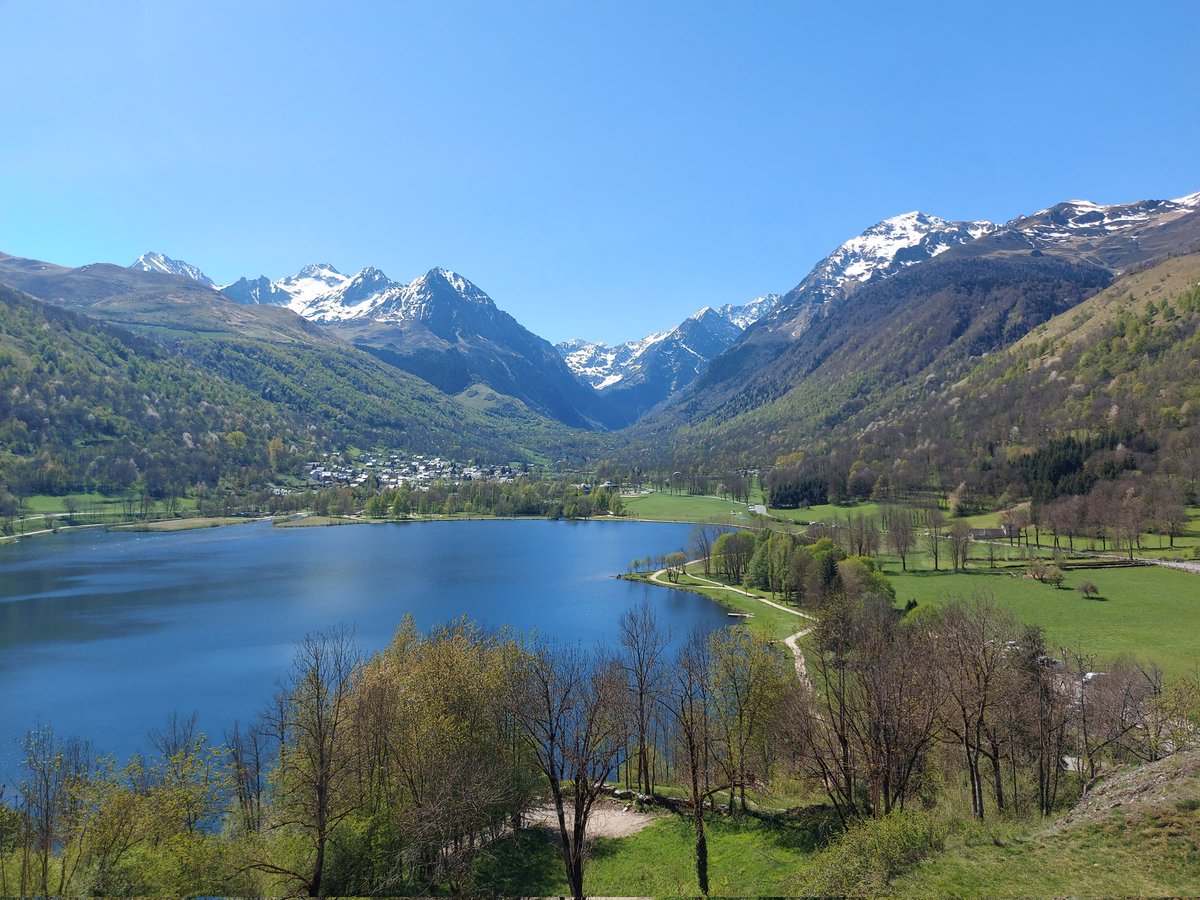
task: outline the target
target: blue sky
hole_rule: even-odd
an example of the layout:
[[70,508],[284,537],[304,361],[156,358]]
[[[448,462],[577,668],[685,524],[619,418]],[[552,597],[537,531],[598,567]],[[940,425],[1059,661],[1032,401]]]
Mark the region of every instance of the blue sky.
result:
[[73,265],[96,261],[128,262],[152,248],[195,263],[222,283],[246,274],[280,277],[316,260],[348,272],[373,264],[402,281],[440,264],[468,276],[527,327],[554,341],[573,336],[615,341],[671,326],[696,309],[787,290],[837,244],[880,219],[916,208],[945,217],[1002,220],[1072,197],[1106,203],[1200,191],[1200,3],[1028,3],[575,2],[285,3],[254,2],[30,3],[0,0],[4,126],[0,134],[0,251]]

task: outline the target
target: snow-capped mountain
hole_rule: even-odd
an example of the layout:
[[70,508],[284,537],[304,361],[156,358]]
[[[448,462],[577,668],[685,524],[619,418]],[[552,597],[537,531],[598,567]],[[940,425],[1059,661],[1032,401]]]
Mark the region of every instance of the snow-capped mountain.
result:
[[1029,250],[1101,265],[1116,271],[1153,259],[1200,241],[1200,226],[1195,212],[1200,208],[1200,192],[1171,200],[1148,200],[1104,206],[1087,200],[1069,200],[1015,219],[978,244],[979,252]]
[[801,282],[785,296],[775,312],[773,319],[790,318],[808,305],[836,300],[855,287],[877,279],[889,277],[902,269],[937,256],[955,246],[970,242],[1000,227],[987,221],[951,222],[916,210],[886,219],[843,243],[817,264]]
[[[943,336],[946,341],[923,350],[929,359],[940,353],[976,356],[1080,301],[1132,267],[1174,254],[1200,251],[1200,193],[1172,199],[1105,205],[1083,200],[1065,201],[1000,225],[984,222],[950,222],[917,212],[887,219],[840,245],[787,294],[772,313],[748,329],[663,410],[661,421],[699,421],[720,411],[745,411],[781,398],[818,369],[833,371],[839,366],[886,366],[906,348],[891,345],[903,335]],[[857,347],[855,358],[846,347]]]
[[741,305],[726,304],[714,310],[718,315],[735,325],[740,329],[744,330],[770,313],[781,299],[780,295],[772,293],[756,298],[748,303]]
[[620,381],[624,376],[626,368],[650,347],[664,340],[671,332],[658,332],[636,341],[630,341],[615,346],[572,339],[556,345],[556,349],[573,371],[598,390]]
[[240,280],[223,291],[229,298],[244,303],[267,303],[286,307],[311,322],[330,328],[342,337],[384,361],[425,379],[447,393],[455,394],[482,385],[569,425],[590,428],[617,424],[608,407],[586,384],[579,380],[547,342],[528,331],[495,304],[487,294],[463,276],[439,266],[407,283],[394,281],[378,268],[368,267],[348,276],[328,263],[316,263],[273,283],[264,278]]
[[169,274],[183,276],[199,283],[207,287],[216,287],[215,282],[197,267],[186,262],[171,258],[160,252],[152,251],[141,255],[128,268],[136,270]]
[[235,282],[220,289],[222,293],[231,299],[243,304],[254,305],[288,306],[292,300],[292,295],[280,288],[263,275],[253,280],[244,277]]
[[275,282],[275,286],[280,290],[286,292],[292,299],[286,305],[303,316],[304,309],[346,284],[350,279],[328,263],[317,263],[304,266],[295,274]]
[[[695,313],[674,329],[651,334],[640,339],[613,346],[573,338],[556,345],[556,349],[575,373],[599,390],[612,386],[633,372],[645,367],[645,355],[662,353],[661,345],[678,346],[690,357],[701,355],[680,340],[686,335],[697,336],[696,325],[703,324],[706,336],[697,342],[707,354],[714,342],[723,343],[718,352],[734,340],[747,327],[769,313],[780,298],[775,294],[768,294],[741,305],[726,304],[716,309],[705,307]],[[705,355],[705,361],[714,354]]]
[[770,312],[780,296],[770,294],[741,305],[727,304],[717,309],[704,307],[675,328],[614,346],[574,339],[558,344],[556,348],[573,372],[598,390],[611,403],[621,409],[630,422],[671,394],[690,383],[714,357],[736,340],[745,328]]

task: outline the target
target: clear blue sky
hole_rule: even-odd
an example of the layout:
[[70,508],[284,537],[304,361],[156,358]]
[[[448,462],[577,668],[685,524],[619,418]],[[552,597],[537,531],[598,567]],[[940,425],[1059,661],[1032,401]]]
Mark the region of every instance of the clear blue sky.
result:
[[1106,203],[1200,191],[1200,2],[993,3],[605,2],[143,2],[0,2],[3,98],[0,138],[0,251],[74,265],[97,261],[127,262],[151,248],[193,262],[222,283],[246,274],[280,277],[311,261],[328,261],[347,273],[371,264],[404,281],[438,264],[464,273],[529,328],[554,341],[573,336],[616,341],[671,326],[696,309],[789,289],[832,247],[880,219],[916,208],[945,217],[1002,220],[1072,197]]

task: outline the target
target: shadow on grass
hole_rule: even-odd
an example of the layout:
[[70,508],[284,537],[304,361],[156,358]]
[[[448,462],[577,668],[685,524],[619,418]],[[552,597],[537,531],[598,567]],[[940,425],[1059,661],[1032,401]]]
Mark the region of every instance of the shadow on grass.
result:
[[994,568],[969,568],[957,570],[949,569],[911,569],[904,571],[890,567],[885,570],[885,574],[917,577],[918,578],[933,578],[954,576],[1005,577],[1013,577],[1025,573],[1025,567],[1014,567],[1004,568],[1000,567]]
[[477,864],[474,882],[474,893],[481,896],[552,896],[561,894],[565,886],[565,876],[561,857],[548,832],[537,828],[529,828],[503,839],[490,847]]
[[767,829],[770,840],[776,845],[797,851],[812,852],[822,848],[842,831],[842,826],[833,807],[827,804],[795,808],[784,813],[754,813],[753,817]]

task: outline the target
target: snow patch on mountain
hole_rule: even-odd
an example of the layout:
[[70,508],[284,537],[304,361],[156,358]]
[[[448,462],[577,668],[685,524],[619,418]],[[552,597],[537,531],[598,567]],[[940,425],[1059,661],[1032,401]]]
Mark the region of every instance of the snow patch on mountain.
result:
[[378,268],[368,267],[349,277],[327,263],[308,264],[295,274],[273,283],[273,288],[288,299],[283,305],[310,321],[326,324],[359,321],[400,322],[427,319],[446,304],[463,304],[473,307],[495,307],[488,295],[458,273],[437,267],[408,283],[394,281]]
[[952,222],[916,210],[883,220],[843,243],[817,265],[791,294],[804,293],[808,301],[822,302],[842,296],[850,286],[893,274],[903,268],[937,256],[954,246],[969,242],[1000,227],[988,221]]
[[716,309],[716,313],[739,328],[744,330],[768,314],[780,300],[780,295],[772,293],[756,298],[748,303],[740,305],[726,304]]
[[1200,193],[1172,200],[1148,200],[1104,206],[1088,200],[1068,200],[1038,211],[1032,215],[1018,217],[1003,227],[1019,232],[1032,242],[1050,246],[1072,244],[1082,240],[1103,238],[1136,228],[1158,224],[1167,216],[1175,217],[1189,213],[1200,204]]
[[289,308],[301,315],[305,315],[304,310],[321,298],[347,283],[350,279],[328,263],[315,263],[306,265],[295,274],[275,282],[276,287],[290,295]]
[[141,255],[128,268],[142,271],[155,272],[180,276],[188,278],[208,287],[216,288],[215,282],[197,267],[184,261],[171,258],[160,252],[152,251]]

